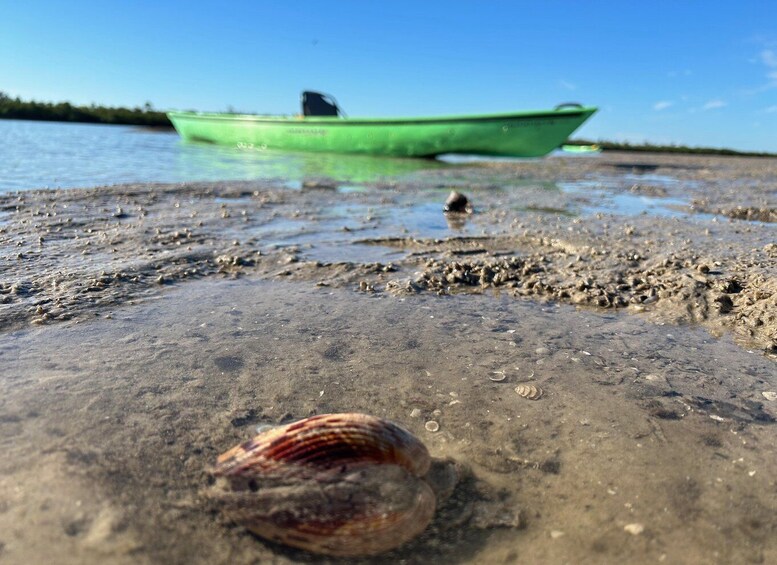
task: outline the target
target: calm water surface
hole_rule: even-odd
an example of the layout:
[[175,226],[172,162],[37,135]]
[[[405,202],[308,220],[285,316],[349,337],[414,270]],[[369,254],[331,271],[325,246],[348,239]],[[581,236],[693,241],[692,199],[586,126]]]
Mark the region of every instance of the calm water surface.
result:
[[[336,181],[340,191],[364,189],[365,183],[384,181],[412,180],[415,173],[460,167],[464,170],[490,159],[471,156],[444,156],[439,160],[390,158],[368,156],[265,151],[182,141],[174,130],[153,130],[139,127],[12,120],[0,120],[0,193],[19,190],[91,187],[132,183],[167,183],[201,181],[250,180],[280,180],[290,188],[300,188],[303,181],[320,180]],[[551,184],[548,188],[572,195],[584,195],[590,202],[574,213],[610,212],[620,215],[652,214],[677,216],[687,213],[687,198],[661,198],[630,195],[616,189],[620,184],[633,182],[628,175],[616,178]],[[473,181],[483,180],[465,171],[460,184],[449,173],[440,179],[447,187],[471,191]],[[527,189],[508,175],[496,181],[511,190]],[[678,181],[671,177],[648,179],[667,188],[677,187]],[[435,219],[441,221],[434,207]]]
[[344,181],[361,182],[410,173],[418,170],[446,166],[436,161],[319,154],[304,154],[249,150],[183,142],[175,131],[155,131],[138,127],[11,120],[0,120],[0,192],[44,188],[63,188],[86,187],[137,182],[175,182],[282,178],[292,183],[313,177],[326,177]]

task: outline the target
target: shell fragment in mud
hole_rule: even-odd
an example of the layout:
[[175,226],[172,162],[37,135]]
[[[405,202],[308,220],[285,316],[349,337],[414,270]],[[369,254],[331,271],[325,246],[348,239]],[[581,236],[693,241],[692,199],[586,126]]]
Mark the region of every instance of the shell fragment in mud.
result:
[[432,519],[436,505],[435,491],[425,479],[431,465],[431,459],[425,446],[407,430],[389,421],[362,414],[331,414],[312,417],[267,431],[233,448],[220,456],[212,473],[218,480],[211,495],[229,517],[263,538],[317,553],[339,556],[373,555],[395,548],[420,534]]
[[640,523],[632,523],[624,526],[624,531],[633,535],[638,535],[642,533],[645,529],[644,525]]
[[493,372],[489,375],[489,379],[494,382],[501,382],[505,380],[506,378],[506,372],[504,371],[491,371]]
[[522,397],[531,400],[537,400],[542,397],[544,392],[541,388],[534,385],[524,384],[520,384],[515,387],[515,392]]

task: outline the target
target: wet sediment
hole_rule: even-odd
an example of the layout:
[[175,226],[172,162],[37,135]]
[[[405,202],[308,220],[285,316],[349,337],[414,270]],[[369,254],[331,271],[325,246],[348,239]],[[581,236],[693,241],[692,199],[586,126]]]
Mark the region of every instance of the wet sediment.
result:
[[386,554],[352,563],[426,563],[441,556],[455,563],[553,562],[608,563],[680,562],[765,563],[777,556],[774,425],[777,420],[777,403],[763,394],[775,391],[773,361],[695,328],[671,328],[626,315],[610,315],[558,305],[542,305],[509,297],[420,295],[410,300],[290,282],[203,281],[181,286],[160,299],[117,310],[113,318],[47,327],[2,336],[0,348],[4,379],[0,380],[0,442],[6,455],[0,463],[0,541],[8,562],[109,563],[284,563],[332,561],[259,540],[230,520],[212,500],[210,471],[219,453],[253,436],[257,426],[282,424],[315,414],[358,411],[400,422],[424,442],[434,457],[451,459],[466,468],[450,497],[442,502],[430,527],[416,539]]
[[[218,454],[252,436],[257,426],[281,424],[316,414],[358,411],[396,420],[423,440],[433,456],[461,464],[461,479],[425,532],[408,544],[368,562],[587,563],[767,563],[777,559],[774,425],[777,420],[777,381],[774,368],[777,263],[774,224],[777,165],[774,160],[606,154],[596,159],[555,158],[523,163],[492,163],[442,169],[350,189],[330,180],[310,180],[294,191],[279,182],[120,186],[86,190],[24,192],[0,196],[0,242],[3,252],[0,287],[0,436],[0,558],[13,563],[183,563],[328,562],[308,554],[260,541],[221,515],[207,495],[213,485],[209,472]],[[471,207],[444,216],[443,204],[453,189],[467,195]]]
[[[596,308],[625,309],[674,323],[701,323],[714,331],[733,331],[743,342],[773,354],[777,349],[777,250],[773,220],[776,176],[774,160],[651,156],[608,155],[600,160],[560,159],[436,170],[402,181],[365,186],[361,192],[338,192],[336,183],[308,182],[297,192],[275,183],[224,183],[124,186],[84,190],[26,192],[0,196],[0,241],[5,252],[0,294],[0,327],[8,329],[109,313],[113,307],[160,293],[163,287],[205,277],[247,275],[380,292],[480,292],[489,288]],[[629,214],[607,206],[623,193],[645,201],[666,201],[665,211]],[[448,213],[441,229],[443,204],[449,190],[466,191],[475,202],[474,214]]]

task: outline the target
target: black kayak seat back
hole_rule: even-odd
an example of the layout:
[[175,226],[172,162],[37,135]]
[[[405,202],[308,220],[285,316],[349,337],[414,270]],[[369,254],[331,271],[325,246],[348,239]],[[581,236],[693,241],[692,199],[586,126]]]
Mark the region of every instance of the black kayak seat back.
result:
[[324,94],[312,91],[304,91],[302,94],[302,110],[304,116],[337,116],[340,114],[339,109],[335,101],[328,96]]

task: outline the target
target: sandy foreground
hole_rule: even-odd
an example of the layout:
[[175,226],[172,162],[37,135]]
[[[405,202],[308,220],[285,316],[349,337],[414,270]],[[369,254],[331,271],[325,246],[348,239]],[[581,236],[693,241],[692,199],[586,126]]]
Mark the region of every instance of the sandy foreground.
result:
[[[553,563],[765,563],[777,561],[777,364],[777,162],[770,160],[605,153],[595,159],[557,158],[519,163],[462,164],[356,186],[311,178],[298,190],[277,182],[126,186],[0,195],[0,239],[3,256],[0,297],[0,441],[6,455],[0,463],[0,561],[12,563],[278,563],[327,561],[262,541],[222,517],[207,470],[219,453],[252,436],[257,425],[283,423],[318,413],[360,411],[396,420],[421,437],[435,457],[454,459],[462,468],[460,481],[428,530],[412,543],[368,562]],[[452,189],[466,193],[475,208],[472,214],[442,214],[442,204]],[[532,401],[514,392],[518,384],[540,387],[543,397]]]

